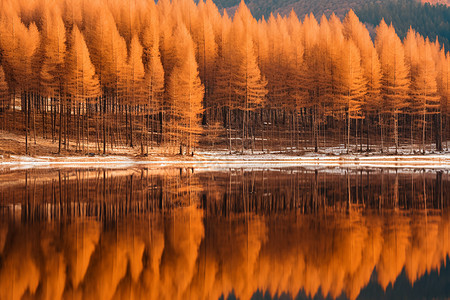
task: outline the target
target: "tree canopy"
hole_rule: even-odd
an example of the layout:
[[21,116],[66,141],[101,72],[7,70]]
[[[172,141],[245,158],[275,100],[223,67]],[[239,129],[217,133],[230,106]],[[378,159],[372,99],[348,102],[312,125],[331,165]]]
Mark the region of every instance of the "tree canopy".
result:
[[189,0],[137,0],[132,2],[95,0],[87,2],[82,0],[33,0],[27,1],[3,0],[0,16],[0,91],[4,129],[26,133],[27,151],[30,132],[35,140],[37,132],[58,142],[59,152],[70,149],[74,141],[76,151],[96,150],[105,153],[125,145],[132,148],[140,142],[141,155],[148,154],[149,147],[161,147],[174,153],[191,153],[199,144],[225,147],[228,151],[263,150],[302,151],[337,145],[349,151],[378,149],[382,151],[409,145],[411,151],[428,147],[442,150],[447,139],[449,107],[449,55],[439,42],[422,36],[410,26],[405,40],[399,35],[396,27],[382,19],[376,28],[374,41],[369,30],[352,10],[342,20],[334,14],[317,18],[311,13],[301,20],[293,10],[286,16],[271,14],[266,18],[256,19],[242,0],[232,17],[219,10],[211,0],[196,2]]

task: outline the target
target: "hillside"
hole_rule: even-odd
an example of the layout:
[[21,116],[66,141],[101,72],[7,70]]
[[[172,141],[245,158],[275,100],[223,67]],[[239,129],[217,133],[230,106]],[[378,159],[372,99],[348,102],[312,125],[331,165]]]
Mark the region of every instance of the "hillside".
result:
[[[315,16],[320,16],[324,14],[328,16],[333,12],[340,17],[344,16],[350,9],[358,10],[369,5],[378,5],[385,6],[390,3],[401,2],[401,0],[319,0],[245,0],[246,4],[251,10],[256,19],[262,16],[268,17],[273,12],[274,14],[279,13],[282,15],[288,14],[293,9],[301,17],[312,12]],[[213,0],[219,9],[227,9],[227,12],[232,14],[240,2],[240,0]],[[417,3],[450,6],[450,0],[422,0],[418,1],[414,0],[409,0],[410,2]]]
[[422,3],[439,4],[443,4],[449,6],[450,4],[450,0],[421,0]]
[[[450,0],[422,0],[420,1],[412,0],[335,0],[247,0],[245,1],[255,17],[259,18],[263,16],[267,18],[271,13],[285,15],[289,14],[292,9],[302,19],[307,14],[312,13],[319,19],[324,13],[327,17],[333,13],[342,18],[351,8],[355,11],[362,22],[366,23],[369,29],[377,26],[383,17],[388,24],[392,22],[400,38],[404,38],[410,26],[422,35],[427,36],[434,42],[436,35],[448,50],[450,46],[450,7],[448,6]],[[214,0],[219,9],[227,9],[228,14],[233,15],[235,10],[241,0]]]
[[363,23],[377,26],[383,17],[387,24],[392,23],[399,37],[403,39],[411,26],[413,28],[423,36],[428,36],[431,41],[435,41],[437,35],[440,43],[445,45],[445,49],[449,49],[450,43],[450,7],[442,4],[432,5],[428,3],[423,4],[412,0],[399,0],[397,1],[389,1],[373,3],[369,2],[363,6],[354,10]]
[[[315,1],[305,0],[247,0],[246,3],[256,18],[263,16],[268,17],[272,11],[275,14],[279,13],[282,15],[288,14],[292,9],[301,17],[311,12],[318,17],[324,14],[328,16],[333,12],[342,18],[350,9],[356,9],[361,7],[368,2],[375,2],[375,0],[347,0],[343,1],[339,0],[332,0],[328,1],[322,0],[313,0]],[[213,0],[220,9],[227,9],[227,12],[232,14],[239,4],[240,0]]]

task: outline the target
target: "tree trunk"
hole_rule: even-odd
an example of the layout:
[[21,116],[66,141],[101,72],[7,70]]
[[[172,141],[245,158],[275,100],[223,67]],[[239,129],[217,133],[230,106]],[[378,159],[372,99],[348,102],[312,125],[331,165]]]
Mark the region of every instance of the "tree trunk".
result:
[[89,104],[86,103],[86,146],[87,144],[86,148],[87,149],[86,151],[88,155],[89,153],[89,132],[90,134],[89,125]]
[[314,130],[313,128],[314,138],[314,151],[317,152],[318,152],[318,130],[317,113],[317,109],[315,106],[314,110],[313,121]]
[[23,102],[25,107],[24,106],[25,120],[25,152],[27,156],[28,154],[28,126],[29,128],[28,119],[28,99],[27,94],[26,92],[22,94],[25,99],[23,100],[26,100],[21,102]]
[[351,123],[350,125],[351,120],[350,116],[350,112],[348,112],[347,125],[347,141],[346,146],[347,154],[349,153],[350,141],[350,135]]
[[395,154],[398,154],[399,139],[398,134],[398,116],[399,114],[397,110],[395,110],[394,115],[394,132],[395,150]]
[[[33,135],[34,143],[36,146],[36,107],[34,107],[36,104],[36,96],[33,94],[33,125]],[[30,103],[30,105],[30,110],[32,107]],[[31,99],[30,100],[31,102]]]
[[383,122],[382,113],[381,115],[380,111],[378,117],[379,115],[380,131],[380,136],[381,142],[380,140],[381,148],[381,153],[383,153],[384,149],[384,144],[383,127]]
[[426,108],[424,108],[423,111],[423,118],[422,122],[423,120],[422,127],[422,153],[425,154],[425,140],[426,124]]
[[435,135],[436,151],[440,151],[439,152],[443,150],[442,143],[443,132],[442,129],[442,113],[438,113],[440,114],[438,116],[434,116],[435,122],[437,126],[436,125],[437,130],[435,131]]
[[370,150],[370,131],[369,124],[370,120],[369,115],[370,114],[366,113],[366,131],[367,129],[366,136],[366,151],[369,152]]
[[133,107],[130,107],[129,112],[130,116],[129,114],[130,128],[130,147],[132,148],[134,147],[133,142],[133,114],[134,110]]
[[141,129],[141,134],[140,138],[141,144],[141,154],[143,157],[144,153],[144,126],[145,122],[144,118],[144,114],[142,112],[142,116],[141,120],[142,118]]
[[62,153],[61,152],[62,134],[62,128],[63,110],[63,106],[62,99],[60,96],[59,103],[59,137],[58,154]]
[[245,145],[245,130],[246,114],[246,110],[243,111],[242,122],[242,148],[241,152],[242,154],[244,153]]
[[227,121],[228,135],[227,133],[228,140],[229,154],[233,153],[232,152],[231,135],[231,109],[232,108],[228,107],[227,112]]
[[101,98],[103,101],[102,106],[103,104],[103,111],[102,109],[103,115],[102,117],[103,121],[103,154],[106,154],[106,96],[102,96]]

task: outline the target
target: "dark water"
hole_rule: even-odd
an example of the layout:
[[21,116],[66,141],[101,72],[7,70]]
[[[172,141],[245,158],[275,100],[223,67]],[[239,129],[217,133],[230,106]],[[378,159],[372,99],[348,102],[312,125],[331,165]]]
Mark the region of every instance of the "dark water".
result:
[[234,169],[222,170],[158,168],[133,168],[120,170],[93,169],[73,170],[28,170],[0,172],[0,299],[288,299],[292,298],[305,299],[447,299],[450,295],[450,178],[447,171],[370,169]]

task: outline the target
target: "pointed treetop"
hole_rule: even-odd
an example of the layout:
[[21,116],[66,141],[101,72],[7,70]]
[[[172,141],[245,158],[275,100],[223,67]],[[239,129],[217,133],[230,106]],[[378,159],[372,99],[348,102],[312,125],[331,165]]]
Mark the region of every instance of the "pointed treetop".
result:
[[354,9],[350,9],[347,14],[346,17],[352,19],[357,19],[355,20],[359,21],[359,18],[358,17],[353,10]]
[[236,11],[234,19],[236,19],[236,17],[240,18],[243,21],[248,21],[253,20],[253,17],[250,10],[245,3],[244,0],[241,0],[241,1]]
[[296,13],[293,8],[292,8],[289,14],[288,19],[292,21],[290,22],[293,22],[298,23],[299,21],[298,15]]

